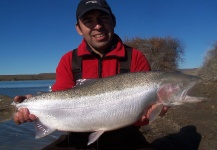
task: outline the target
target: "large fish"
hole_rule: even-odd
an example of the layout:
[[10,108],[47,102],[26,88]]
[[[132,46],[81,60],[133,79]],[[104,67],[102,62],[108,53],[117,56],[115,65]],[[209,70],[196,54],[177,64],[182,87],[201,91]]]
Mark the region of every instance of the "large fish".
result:
[[69,90],[46,93],[27,99],[21,103],[12,103],[17,109],[24,108],[28,108],[30,112],[38,117],[37,121],[34,122],[36,127],[36,138],[41,138],[51,133],[56,130],[76,132],[94,132],[90,135],[88,144],[90,144],[97,140],[104,132],[121,128],[133,124],[145,113],[150,106],[157,103],[156,109],[151,112],[150,119],[152,121],[158,116],[163,106],[168,106],[179,105],[188,102],[198,102],[204,99],[199,98],[189,98],[186,94],[189,89],[199,81],[199,78],[194,76],[186,75],[180,73],[158,72],[142,72],[138,73],[130,73],[122,74],[111,77],[87,81],[82,85],[77,86]]

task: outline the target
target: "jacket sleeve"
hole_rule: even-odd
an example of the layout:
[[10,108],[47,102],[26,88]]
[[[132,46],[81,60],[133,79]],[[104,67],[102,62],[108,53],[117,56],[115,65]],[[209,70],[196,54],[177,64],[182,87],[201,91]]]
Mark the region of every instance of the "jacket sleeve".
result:
[[[145,56],[141,51],[134,49],[133,50],[132,55],[131,68],[131,72],[149,71],[151,71],[151,68],[149,63]],[[148,118],[147,120],[142,121],[138,120],[134,125],[139,126],[143,126],[149,124]]]
[[52,87],[52,91],[56,91],[69,89],[73,87],[74,85],[75,87],[75,84],[72,72],[72,53],[71,51],[62,56],[56,69],[56,81]]

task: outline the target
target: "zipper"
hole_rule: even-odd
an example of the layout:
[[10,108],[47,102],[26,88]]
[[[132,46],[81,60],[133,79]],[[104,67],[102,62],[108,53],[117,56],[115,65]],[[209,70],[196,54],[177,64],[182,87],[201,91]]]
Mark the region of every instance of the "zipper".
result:
[[103,58],[99,58],[98,61],[98,77],[101,78],[102,78],[102,64]]

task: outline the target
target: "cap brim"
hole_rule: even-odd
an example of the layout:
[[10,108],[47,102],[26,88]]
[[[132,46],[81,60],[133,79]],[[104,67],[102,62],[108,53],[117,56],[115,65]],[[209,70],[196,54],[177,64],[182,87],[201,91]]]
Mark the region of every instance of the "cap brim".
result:
[[94,6],[92,7],[88,7],[90,8],[86,9],[80,13],[77,17],[77,19],[81,18],[83,15],[89,11],[94,10],[99,10],[103,11],[108,14],[111,14],[110,10],[106,9],[107,8],[102,8]]

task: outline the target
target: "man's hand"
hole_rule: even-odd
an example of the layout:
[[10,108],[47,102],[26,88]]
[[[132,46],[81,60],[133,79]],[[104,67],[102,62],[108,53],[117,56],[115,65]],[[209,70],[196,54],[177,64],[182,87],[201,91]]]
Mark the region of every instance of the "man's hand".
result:
[[[31,114],[30,113],[28,109],[26,108],[21,108],[14,116],[14,122],[19,125],[19,124],[27,122],[31,122],[37,119],[37,117],[35,115]],[[30,95],[21,96],[17,96],[14,98],[14,102],[19,103],[23,102],[25,99],[32,97],[32,95],[28,94]]]
[[[157,105],[153,105],[148,109],[147,113],[142,116],[135,124],[135,125],[139,126],[143,126],[149,124],[149,120],[150,114],[156,106]],[[168,109],[169,108],[164,106],[162,109],[160,114],[159,115],[160,117],[161,115],[161,117],[165,115]]]

